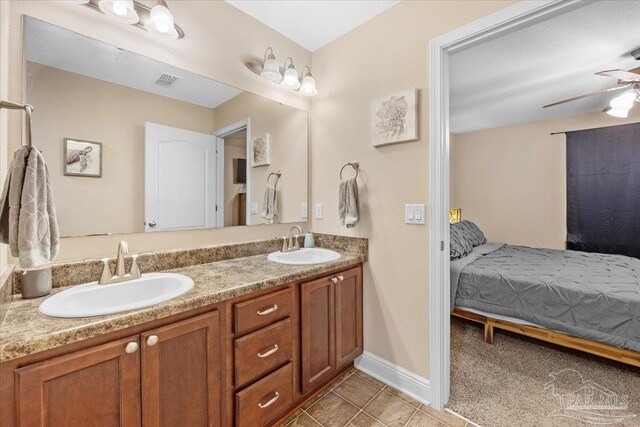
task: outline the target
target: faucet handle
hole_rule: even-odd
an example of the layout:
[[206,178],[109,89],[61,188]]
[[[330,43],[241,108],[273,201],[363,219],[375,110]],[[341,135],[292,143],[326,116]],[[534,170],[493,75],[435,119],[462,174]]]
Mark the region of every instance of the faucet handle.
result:
[[132,254],[132,263],[131,265],[129,274],[134,278],[139,278],[141,277],[141,273],[138,266],[137,259],[138,255],[134,254],[133,256]]
[[104,284],[109,282],[112,277],[112,275],[111,271],[109,267],[109,258],[102,258],[103,265],[103,269],[100,277],[98,281],[99,284]]

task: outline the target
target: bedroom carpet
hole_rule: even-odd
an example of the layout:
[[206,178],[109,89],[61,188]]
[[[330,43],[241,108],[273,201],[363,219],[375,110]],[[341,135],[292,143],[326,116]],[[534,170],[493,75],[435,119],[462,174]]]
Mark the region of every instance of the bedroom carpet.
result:
[[[640,426],[640,369],[496,329],[494,345],[484,344],[482,326],[452,317],[451,324],[451,395],[448,408],[485,427],[502,426],[550,426],[554,427],[602,425],[627,426]],[[581,401],[586,395],[590,402],[577,410],[561,412],[562,416],[549,416],[562,407],[560,402]],[[605,402],[605,406],[597,409],[593,402]],[[628,405],[624,410],[624,395],[628,395]],[[550,381],[554,387],[544,388]],[[549,377],[553,373],[558,373],[555,378]]]

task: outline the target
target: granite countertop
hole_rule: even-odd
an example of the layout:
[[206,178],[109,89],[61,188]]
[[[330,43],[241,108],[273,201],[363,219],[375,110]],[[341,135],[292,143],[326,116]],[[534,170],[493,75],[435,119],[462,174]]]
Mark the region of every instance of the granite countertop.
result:
[[[164,271],[183,274],[192,278],[195,283],[194,288],[178,298],[147,308],[110,315],[86,318],[67,319],[47,317],[38,313],[38,306],[45,298],[23,299],[16,294],[9,303],[5,318],[0,327],[0,362],[11,360],[123,329],[248,294],[349,266],[365,261],[365,256],[357,253],[341,252],[342,258],[330,263],[311,265],[287,265],[274,263],[267,260],[267,255],[258,255],[184,267]],[[53,293],[58,292],[66,288],[56,288]]]

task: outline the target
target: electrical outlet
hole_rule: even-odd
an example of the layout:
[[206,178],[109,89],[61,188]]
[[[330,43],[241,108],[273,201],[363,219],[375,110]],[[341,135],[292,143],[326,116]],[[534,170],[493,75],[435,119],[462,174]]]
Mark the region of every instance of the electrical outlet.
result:
[[302,203],[301,206],[301,216],[303,219],[307,219],[308,217],[308,207],[307,203]]
[[323,204],[319,203],[318,202],[315,206],[315,219],[322,219],[323,217]]
[[250,213],[253,214],[257,214],[258,212],[258,203],[256,202],[251,202],[250,207]]
[[405,224],[425,224],[425,204],[405,204]]

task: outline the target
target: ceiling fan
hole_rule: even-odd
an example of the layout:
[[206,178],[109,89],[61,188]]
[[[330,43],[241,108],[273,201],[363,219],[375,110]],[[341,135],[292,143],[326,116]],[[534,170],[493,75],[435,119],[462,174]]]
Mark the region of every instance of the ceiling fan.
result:
[[618,80],[618,86],[587,94],[574,97],[546,105],[543,108],[551,107],[581,99],[605,93],[627,90],[620,95],[612,99],[609,106],[602,111],[615,117],[626,118],[629,110],[633,107],[635,102],[640,102],[640,67],[628,71],[617,69],[602,71],[595,74],[597,75],[614,78]]

